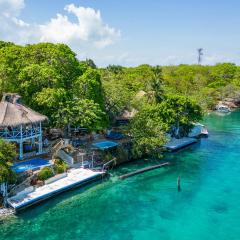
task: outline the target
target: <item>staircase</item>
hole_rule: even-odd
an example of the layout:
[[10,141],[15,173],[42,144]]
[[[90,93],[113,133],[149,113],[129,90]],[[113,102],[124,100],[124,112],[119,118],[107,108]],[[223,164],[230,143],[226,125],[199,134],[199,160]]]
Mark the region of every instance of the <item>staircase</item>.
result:
[[57,156],[59,151],[64,145],[65,147],[65,143],[63,139],[61,139],[55,143],[52,147],[51,150],[52,158],[58,157]]

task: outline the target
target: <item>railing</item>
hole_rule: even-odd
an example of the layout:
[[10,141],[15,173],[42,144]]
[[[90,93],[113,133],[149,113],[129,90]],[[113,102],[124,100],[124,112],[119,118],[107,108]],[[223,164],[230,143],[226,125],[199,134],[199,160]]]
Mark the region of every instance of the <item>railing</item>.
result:
[[102,171],[108,170],[107,169],[111,166],[115,166],[117,164],[116,159],[117,158],[113,158],[113,159],[104,164],[103,163]]
[[0,138],[11,140],[12,139],[19,139],[30,138],[40,134],[41,133],[41,129],[38,127],[36,128],[26,129],[21,132],[20,128],[19,130],[12,130],[14,131],[6,130],[0,130]]

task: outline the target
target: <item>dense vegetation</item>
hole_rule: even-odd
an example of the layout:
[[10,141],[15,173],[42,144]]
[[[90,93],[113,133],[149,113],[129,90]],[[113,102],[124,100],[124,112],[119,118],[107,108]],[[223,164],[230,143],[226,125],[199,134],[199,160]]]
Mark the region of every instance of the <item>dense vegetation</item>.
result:
[[37,176],[38,178],[38,180],[44,181],[50,178],[54,175],[53,170],[49,167],[45,167],[43,168],[39,171]]
[[33,45],[19,46],[9,43],[2,42],[0,45],[0,92],[17,92],[22,96],[25,103],[34,109],[48,116],[52,125],[56,125],[63,128],[65,124],[80,125],[91,129],[104,127],[106,123],[105,119],[103,93],[100,76],[97,70],[91,67],[89,62],[82,63],[78,61],[75,55],[68,46],[61,44],[42,43]]
[[240,94],[240,67],[230,63],[218,64],[214,66],[186,65],[160,67],[156,66],[144,65],[129,68],[120,66],[110,65],[106,68],[97,68],[92,60],[80,61],[76,58],[76,54],[67,46],[63,44],[42,43],[23,46],[19,46],[12,43],[0,42],[0,95],[4,92],[16,92],[22,95],[24,103],[36,110],[48,116],[50,125],[63,128],[69,125],[86,127],[91,131],[101,130],[114,124],[116,117],[120,116],[124,111],[136,112],[126,132],[133,138],[135,152],[139,155],[155,151],[166,141],[166,133],[176,137],[185,136],[191,128],[193,122],[201,119],[203,110],[211,109],[221,99],[228,97],[239,98]]
[[13,161],[16,156],[16,150],[14,145],[10,143],[8,143],[0,139],[0,184],[6,182],[10,182],[14,181],[15,177],[15,173],[12,171],[10,167],[12,166]]

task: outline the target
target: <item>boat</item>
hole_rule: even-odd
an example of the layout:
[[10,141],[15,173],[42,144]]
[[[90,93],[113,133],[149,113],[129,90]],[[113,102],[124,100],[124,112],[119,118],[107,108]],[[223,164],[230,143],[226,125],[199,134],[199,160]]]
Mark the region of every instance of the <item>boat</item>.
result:
[[193,138],[204,137],[208,137],[208,133],[209,134],[207,129],[206,126],[200,123],[194,123],[194,126],[190,132],[188,136],[188,137]]
[[223,113],[227,113],[231,112],[231,110],[228,106],[221,104],[220,104],[216,106],[216,111],[219,112]]

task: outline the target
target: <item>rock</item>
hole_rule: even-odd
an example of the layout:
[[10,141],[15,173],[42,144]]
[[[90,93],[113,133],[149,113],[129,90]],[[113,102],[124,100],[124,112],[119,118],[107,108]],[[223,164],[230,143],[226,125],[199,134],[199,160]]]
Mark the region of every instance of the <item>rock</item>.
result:
[[10,208],[0,208],[0,218],[5,217],[7,217],[12,215],[16,212],[12,209]]
[[223,100],[218,102],[218,105],[223,105],[229,107],[231,109],[237,108],[240,107],[240,101],[237,99],[229,98],[227,98]]

